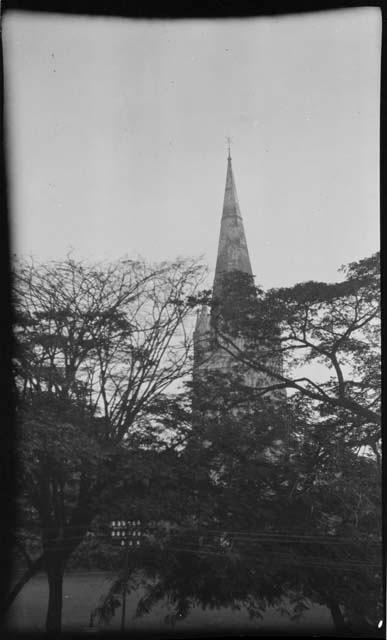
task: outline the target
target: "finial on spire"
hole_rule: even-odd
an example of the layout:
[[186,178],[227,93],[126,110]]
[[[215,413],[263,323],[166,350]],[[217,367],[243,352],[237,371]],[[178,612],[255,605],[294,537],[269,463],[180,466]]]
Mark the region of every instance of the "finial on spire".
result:
[[226,137],[226,141],[228,146],[228,159],[231,159],[231,145],[232,139],[230,137]]

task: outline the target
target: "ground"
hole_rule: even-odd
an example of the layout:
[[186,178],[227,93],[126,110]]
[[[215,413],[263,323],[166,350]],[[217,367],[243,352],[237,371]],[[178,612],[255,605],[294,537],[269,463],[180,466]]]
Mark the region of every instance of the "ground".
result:
[[[262,621],[250,621],[247,612],[228,609],[220,609],[213,611],[205,611],[197,606],[189,616],[172,627],[164,620],[169,611],[166,603],[156,607],[147,615],[139,619],[134,619],[133,616],[140,593],[136,592],[127,597],[126,622],[125,629],[132,630],[166,631],[170,633],[196,630],[202,632],[251,632],[255,630],[280,630],[295,633],[310,630],[317,632],[333,632],[333,627],[329,612],[326,608],[313,605],[300,621],[293,622],[275,610],[269,610]],[[87,631],[89,626],[90,612],[98,603],[100,596],[107,590],[111,577],[108,573],[96,572],[66,574],[64,582],[63,631]],[[43,574],[37,576],[26,585],[16,600],[9,617],[8,628],[19,631],[44,631],[44,625],[48,594],[47,578]],[[121,607],[108,628],[119,629],[121,621]]]

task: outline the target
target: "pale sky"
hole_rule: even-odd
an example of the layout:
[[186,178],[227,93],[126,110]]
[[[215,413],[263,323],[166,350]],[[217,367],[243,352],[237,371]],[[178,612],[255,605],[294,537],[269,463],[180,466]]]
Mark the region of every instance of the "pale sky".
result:
[[284,286],[307,280],[336,280],[339,265],[367,256],[379,249],[379,129],[381,13],[376,7],[283,17],[233,20],[141,21],[10,12],[3,17],[7,139],[10,185],[10,205],[13,251],[43,260],[64,257],[70,249],[76,257],[100,260],[139,254],[150,260],[202,255],[213,270],[215,263],[226,175],[226,136],[231,136],[234,173],[252,265],[258,283],[265,287]]

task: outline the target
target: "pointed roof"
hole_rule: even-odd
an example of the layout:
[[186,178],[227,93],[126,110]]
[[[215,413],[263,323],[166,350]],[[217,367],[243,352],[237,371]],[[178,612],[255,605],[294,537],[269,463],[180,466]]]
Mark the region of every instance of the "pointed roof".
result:
[[252,271],[243,224],[242,217],[240,211],[233,173],[231,157],[229,152],[228,161],[226,183],[218,249],[217,260],[213,288],[213,294],[214,298],[221,296],[222,279],[224,273],[232,271],[237,271],[246,273],[252,276]]

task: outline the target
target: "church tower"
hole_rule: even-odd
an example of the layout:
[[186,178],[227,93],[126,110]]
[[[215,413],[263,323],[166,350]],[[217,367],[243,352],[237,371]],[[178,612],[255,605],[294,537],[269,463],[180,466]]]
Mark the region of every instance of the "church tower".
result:
[[[227,169],[225,190],[219,237],[217,260],[213,285],[212,306],[211,311],[205,304],[198,313],[194,335],[194,381],[203,378],[205,374],[223,374],[231,377],[232,372],[238,375],[246,387],[260,389],[274,382],[268,375],[240,363],[228,350],[224,348],[219,340],[219,332],[215,331],[216,322],[222,319],[217,310],[218,303],[224,303],[230,294],[230,290],[227,285],[233,277],[239,277],[253,285],[253,276],[249,254],[242,217],[239,205],[233,170],[231,157],[229,148],[227,163]],[[281,403],[286,400],[286,392],[282,389],[274,391],[267,395],[273,401]],[[232,340],[241,351],[251,345],[243,335],[239,335]],[[253,360],[263,359],[265,350],[264,345],[257,345],[254,349],[255,356]],[[277,359],[275,363],[276,370],[282,370],[282,361]]]

